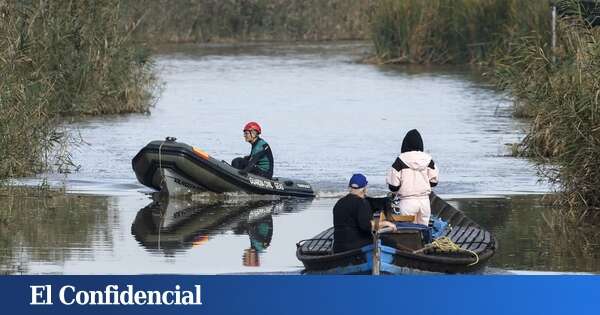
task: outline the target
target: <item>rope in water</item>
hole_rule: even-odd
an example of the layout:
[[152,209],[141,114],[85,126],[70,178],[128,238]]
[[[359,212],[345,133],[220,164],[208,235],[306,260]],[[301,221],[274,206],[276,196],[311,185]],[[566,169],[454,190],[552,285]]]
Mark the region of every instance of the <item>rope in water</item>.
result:
[[431,243],[426,245],[421,249],[412,252],[415,253],[421,253],[425,251],[430,249],[434,249],[443,252],[466,252],[472,254],[475,258],[475,262],[469,264],[469,266],[477,264],[479,261],[479,256],[474,252],[470,250],[461,248],[460,246],[453,242],[450,238],[446,237],[442,237],[435,240]]

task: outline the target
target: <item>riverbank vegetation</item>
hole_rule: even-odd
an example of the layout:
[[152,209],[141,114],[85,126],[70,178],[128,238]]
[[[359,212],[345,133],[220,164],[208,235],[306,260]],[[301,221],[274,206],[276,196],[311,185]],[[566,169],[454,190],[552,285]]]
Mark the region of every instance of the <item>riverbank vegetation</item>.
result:
[[483,61],[491,61],[512,43],[523,36],[531,34],[547,35],[550,28],[549,4],[545,1],[495,0],[433,0],[429,1],[413,0],[380,0],[374,5],[372,16],[372,37],[376,55],[380,62],[389,63],[415,63],[430,64],[465,63]]
[[561,187],[565,197],[559,199],[562,205],[580,219],[591,213],[600,213],[600,196],[600,32],[583,19],[581,9],[577,1],[565,0],[558,3],[563,13],[570,13],[558,18],[558,44],[554,52],[551,47],[551,9],[549,1],[491,0],[435,0],[429,1],[407,0],[382,0],[375,6],[372,24],[372,35],[379,62],[408,63],[476,63],[483,66],[498,86],[511,92],[515,100],[515,115],[531,119],[531,127],[519,147],[521,153],[539,162],[541,174]]
[[375,0],[231,0],[227,1],[217,0],[129,0],[124,3],[134,20],[139,21],[139,28],[135,35],[138,39],[153,43],[182,42],[219,42],[246,41],[323,40],[368,39],[369,34],[368,21],[370,9]]
[[[590,27],[579,17],[561,19],[558,24],[558,45],[554,52],[542,45],[525,41],[513,46],[513,51],[499,62],[496,69],[499,84],[510,90],[516,98],[516,112],[531,118],[531,127],[521,146],[521,153],[542,163],[542,169],[547,178],[561,186],[565,194],[565,198],[560,199],[568,209],[584,209],[584,214],[598,214],[600,207],[600,29]],[[597,210],[592,213],[588,210]]]
[[[0,0],[0,136],[0,178],[23,176],[41,171],[48,167],[50,162],[62,165],[69,162],[69,150],[61,147],[69,143],[69,136],[60,126],[65,116],[112,114],[147,111],[152,101],[155,82],[150,56],[134,43],[132,35],[136,25],[127,21],[119,1],[111,0],[99,2],[77,1],[30,1]],[[54,159],[50,158],[54,152]]]

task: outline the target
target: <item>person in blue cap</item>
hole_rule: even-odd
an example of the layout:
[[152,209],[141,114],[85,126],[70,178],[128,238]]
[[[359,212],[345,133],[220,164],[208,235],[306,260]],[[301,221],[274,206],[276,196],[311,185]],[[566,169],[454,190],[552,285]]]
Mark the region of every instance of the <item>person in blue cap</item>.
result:
[[[349,193],[345,196],[338,200],[333,209],[334,241],[332,250],[336,253],[358,248],[368,244],[372,243],[372,231],[375,225],[372,220],[373,212],[369,203],[366,199],[367,185],[367,178],[361,174],[354,174],[349,181]],[[383,221],[380,227],[390,227],[395,231],[396,227],[392,222]]]

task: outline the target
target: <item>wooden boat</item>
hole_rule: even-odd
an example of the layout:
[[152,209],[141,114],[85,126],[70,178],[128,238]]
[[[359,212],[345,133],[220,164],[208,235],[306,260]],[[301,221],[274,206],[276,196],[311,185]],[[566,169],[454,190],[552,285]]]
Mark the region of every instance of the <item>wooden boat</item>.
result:
[[315,197],[314,192],[310,184],[305,181],[287,178],[281,178],[275,177],[271,179],[252,174],[244,174],[224,161],[215,159],[200,149],[183,143],[176,142],[174,138],[169,137],[164,141],[152,141],[142,149],[132,160],[133,169],[139,182],[146,186],[171,195],[179,195],[204,192],[225,193],[238,193],[272,195],[299,197]]
[[302,241],[297,244],[297,257],[305,266],[305,273],[318,274],[370,274],[373,267],[374,250],[380,251],[379,269],[382,274],[400,274],[417,270],[444,273],[469,273],[481,271],[485,266],[490,257],[495,253],[497,246],[494,236],[469,218],[461,211],[455,208],[436,195],[432,193],[430,197],[431,203],[432,217],[436,217],[449,224],[450,228],[445,229],[441,237],[446,237],[456,244],[460,249],[456,251],[447,251],[426,245],[418,244],[421,239],[421,232],[413,228],[400,228],[397,232],[381,235],[377,241],[358,249],[337,253],[332,253],[333,241],[333,227],[322,232],[311,239]]

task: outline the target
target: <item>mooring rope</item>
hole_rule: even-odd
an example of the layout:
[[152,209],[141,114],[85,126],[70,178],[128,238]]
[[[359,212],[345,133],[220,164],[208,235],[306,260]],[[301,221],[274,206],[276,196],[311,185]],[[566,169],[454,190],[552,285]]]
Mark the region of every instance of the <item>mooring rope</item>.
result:
[[161,180],[160,184],[161,188],[164,181],[164,171],[162,167],[162,157],[161,153],[162,151],[162,147],[164,144],[164,142],[162,142],[159,147],[158,153],[159,167],[160,172],[161,176]]
[[[161,180],[159,186],[161,190],[164,188],[163,184],[165,181],[164,171],[162,167],[162,147],[165,142],[164,141],[160,144],[158,152],[159,167],[161,178]],[[161,209],[160,214],[160,221],[158,229],[158,248],[160,251],[161,247],[161,232],[163,224],[165,217],[164,218],[165,214]]]
[[444,236],[439,238],[435,240],[429,244],[427,244],[421,249],[413,251],[413,253],[421,253],[425,251],[430,249],[434,249],[443,252],[466,252],[471,254],[475,257],[476,261],[468,265],[470,266],[479,263],[479,256],[473,251],[466,249],[461,248],[460,246],[455,243],[448,237]]

